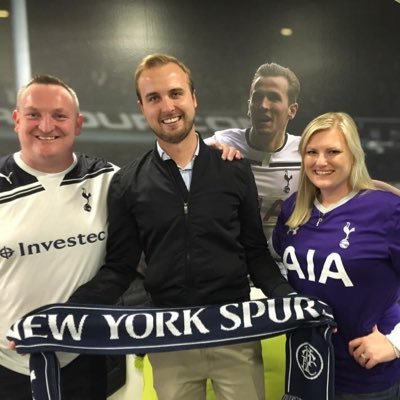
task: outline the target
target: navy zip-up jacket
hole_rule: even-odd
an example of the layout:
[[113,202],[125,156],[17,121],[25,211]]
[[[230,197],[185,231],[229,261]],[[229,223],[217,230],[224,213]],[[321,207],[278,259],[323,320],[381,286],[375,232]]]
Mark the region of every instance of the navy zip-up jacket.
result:
[[83,303],[114,304],[136,276],[136,266],[143,250],[146,257],[145,286],[152,298],[154,305],[167,307],[205,305],[249,300],[249,288],[248,273],[254,284],[269,296],[282,296],[294,291],[280,272],[269,253],[260,218],[256,185],[249,163],[245,160],[223,161],[219,151],[208,147],[200,138],[200,150],[194,161],[190,191],[187,190],[178,168],[173,160],[162,161],[156,148],[126,166],[116,173],[110,185],[108,200],[109,226],[105,264],[93,279],[79,288],[71,298],[70,302]]

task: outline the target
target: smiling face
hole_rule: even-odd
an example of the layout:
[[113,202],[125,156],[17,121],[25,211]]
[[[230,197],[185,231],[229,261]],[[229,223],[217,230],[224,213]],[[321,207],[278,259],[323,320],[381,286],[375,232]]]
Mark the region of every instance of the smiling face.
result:
[[259,141],[266,140],[275,140],[279,137],[282,142],[289,119],[295,118],[298,107],[298,103],[289,104],[288,93],[288,82],[286,78],[281,76],[269,76],[267,77],[260,77],[255,81],[249,102],[249,115],[251,119],[253,134],[257,137]]
[[62,86],[50,84],[38,84],[34,83],[23,90],[18,99],[18,109],[13,112],[15,127],[21,147],[21,157],[24,162],[34,169],[45,172],[60,172],[69,167],[73,161],[73,147],[76,136],[80,134],[83,120],[82,116],[78,114],[77,106],[71,94]]
[[326,129],[318,131],[312,135],[307,144],[303,156],[303,161],[305,172],[310,181],[320,190],[322,205],[326,202],[330,204],[335,203],[350,193],[352,189],[350,182],[350,176],[353,166],[354,159],[343,134],[335,127],[330,129]]
[[170,63],[160,66],[144,69],[139,78],[137,85],[141,100],[138,103],[151,129],[153,130],[159,141],[172,144],[182,142],[190,133],[194,133],[194,127],[195,111],[197,104],[195,94],[191,92],[187,74],[175,63]]

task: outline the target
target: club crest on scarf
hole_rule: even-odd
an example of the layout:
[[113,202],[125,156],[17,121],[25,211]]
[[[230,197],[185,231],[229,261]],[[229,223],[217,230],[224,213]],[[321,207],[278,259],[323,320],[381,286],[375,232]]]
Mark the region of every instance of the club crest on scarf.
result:
[[298,347],[296,353],[296,359],[297,363],[305,378],[310,379],[316,379],[320,375],[324,368],[324,364],[323,359],[321,355],[316,348],[309,343],[305,342]]

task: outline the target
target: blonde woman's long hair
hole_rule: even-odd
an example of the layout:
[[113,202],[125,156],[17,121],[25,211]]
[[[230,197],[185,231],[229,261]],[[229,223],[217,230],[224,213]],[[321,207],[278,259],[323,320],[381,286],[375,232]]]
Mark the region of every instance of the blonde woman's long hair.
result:
[[311,215],[313,203],[319,191],[317,187],[310,181],[305,172],[304,165],[304,158],[307,145],[311,138],[315,133],[336,128],[343,134],[353,158],[353,164],[349,179],[350,185],[354,191],[358,191],[368,189],[374,189],[374,185],[369,175],[365,162],[365,154],[362,147],[357,127],[351,116],[343,112],[329,112],[315,118],[307,125],[302,134],[299,146],[299,151],[302,158],[302,162],[299,185],[296,202],[293,211],[286,224],[290,228],[295,228],[308,222]]

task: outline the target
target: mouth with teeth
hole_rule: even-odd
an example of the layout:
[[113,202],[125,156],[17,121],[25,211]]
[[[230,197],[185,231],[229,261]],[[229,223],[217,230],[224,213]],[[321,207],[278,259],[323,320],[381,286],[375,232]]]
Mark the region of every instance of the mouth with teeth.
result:
[[162,119],[162,123],[168,125],[174,124],[174,123],[178,122],[181,118],[181,116],[174,116],[176,117],[171,117],[164,119]]
[[329,170],[330,171],[323,170],[325,171],[319,170],[315,170],[314,173],[319,176],[326,176],[331,174],[335,171]]
[[35,137],[41,141],[52,141],[58,139],[58,137],[56,136],[37,136]]

